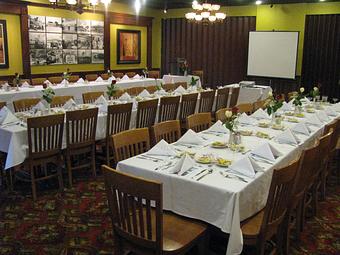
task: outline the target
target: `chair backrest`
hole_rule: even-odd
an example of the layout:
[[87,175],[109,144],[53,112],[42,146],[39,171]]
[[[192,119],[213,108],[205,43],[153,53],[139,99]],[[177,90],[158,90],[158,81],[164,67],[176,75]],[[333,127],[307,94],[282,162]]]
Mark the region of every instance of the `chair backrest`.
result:
[[74,83],[78,81],[80,77],[79,75],[71,75],[69,78],[69,82]]
[[112,105],[108,105],[107,116],[106,137],[111,139],[110,137],[114,134],[116,134],[123,131],[128,130],[130,125],[132,108],[133,103],[128,103],[126,104],[122,104]]
[[170,97],[162,97],[160,98],[160,102],[158,118],[158,122],[161,122],[169,120],[174,120],[177,118],[178,110],[180,102],[180,96],[172,96]]
[[121,79],[124,75],[124,73],[120,72],[116,72],[112,74],[114,75],[113,76],[116,78],[120,78]]
[[5,105],[6,107],[6,102],[0,102],[0,111]]
[[136,128],[139,128],[150,127],[154,125],[156,117],[158,105],[158,99],[151,99],[153,100],[148,100],[139,102],[138,104],[136,120]]
[[216,121],[219,120],[223,122],[223,124],[226,120],[226,117],[225,112],[229,110],[230,112],[231,110],[231,108],[223,108],[219,109],[217,112],[216,110],[215,117]]
[[176,85],[173,83],[166,83],[162,85],[163,89],[166,91],[174,91],[176,89]]
[[73,99],[73,96],[54,96],[51,103],[51,107],[60,107],[64,106],[64,105],[68,100]]
[[236,106],[238,108],[238,112],[240,113],[244,113],[251,114],[253,111],[253,104],[249,103],[243,103],[245,104],[240,104]]
[[128,242],[130,246],[142,249],[145,254],[147,249],[149,254],[160,254],[163,249],[163,215],[162,184],[157,182],[136,177],[115,170],[106,166],[102,166],[102,171],[104,175],[106,192],[110,211],[110,216],[112,221],[114,234],[122,241]]
[[6,83],[9,83],[8,80],[0,80],[0,85],[2,85]]
[[137,95],[142,92],[145,88],[143,87],[134,87],[136,95]]
[[95,143],[96,130],[97,124],[98,108],[92,108],[84,110],[70,111],[66,112],[66,140],[68,149],[73,149],[79,147],[83,147],[96,144]]
[[194,114],[187,117],[187,129],[191,129],[195,131],[196,132],[200,132],[207,129],[211,126],[211,113],[196,113],[198,114]]
[[32,78],[31,81],[32,81],[32,85],[34,86],[39,85],[41,85],[48,79],[44,78]]
[[264,216],[261,228],[261,236],[266,240],[271,237],[276,233],[286,214],[288,206],[292,196],[292,189],[295,179],[296,173],[300,164],[300,158],[287,166],[279,169],[274,170],[270,187],[267,202],[264,213]]
[[202,85],[203,87],[204,82],[204,78],[203,74],[204,74],[203,70],[194,70],[196,71],[192,71],[192,73],[194,76],[198,76],[200,79]]
[[261,108],[262,109],[266,108],[265,107],[266,100],[261,100],[254,102],[253,107],[253,111],[255,111]]
[[222,108],[226,108],[227,106],[229,96],[230,88],[226,87],[224,88],[217,89],[216,102],[215,112]]
[[330,123],[325,126],[323,134],[325,134],[329,133],[332,129],[333,131],[331,139],[330,147],[330,151],[334,151],[336,147],[338,141],[337,140],[337,127],[339,121],[340,121],[339,119],[335,119],[337,120],[334,120]]
[[114,157],[116,163],[120,161],[140,154],[146,152],[150,149],[150,141],[149,132],[148,128],[139,128],[137,129],[133,129],[121,132],[112,136],[112,142],[114,149]]
[[177,141],[180,137],[181,135],[181,131],[180,124],[179,120],[168,120],[170,121],[166,121],[155,124],[152,128],[152,142],[153,140],[156,144],[157,143],[163,139],[167,142],[169,143],[173,143]]
[[331,150],[330,146],[331,146],[333,131],[334,130],[330,130],[328,133],[319,138],[320,146],[319,144],[320,149],[319,150],[320,162],[319,173],[324,170],[327,166],[327,165],[329,158],[329,154]]
[[159,79],[160,77],[160,71],[149,71],[148,74],[149,79],[150,78]]
[[211,113],[213,109],[213,105],[215,98],[215,90],[210,90],[212,91],[204,91],[200,93],[199,107],[198,112],[209,112]]
[[25,99],[21,99],[14,101],[13,102],[15,112],[21,112],[30,110],[32,107],[39,103],[40,99],[38,98],[27,98]]
[[100,75],[103,80],[108,80],[109,78],[109,74],[105,73],[104,73]]
[[29,84],[31,84],[31,80],[29,79],[21,79],[21,84],[24,84],[22,83],[27,82]]
[[198,94],[199,93],[192,93],[190,94],[186,94],[182,95],[182,99],[180,109],[180,115],[179,117],[180,121],[184,122],[188,116],[194,114],[195,112],[197,102]]
[[53,77],[48,77],[48,80],[53,84],[60,84],[62,82],[63,78],[60,76],[51,76]]
[[129,78],[133,78],[136,74],[136,72],[127,72],[126,74]]
[[148,86],[144,88],[151,94],[155,93],[157,91],[157,87],[155,86]]
[[52,115],[36,117],[27,119],[27,132],[28,136],[29,158],[32,159],[36,159],[53,156],[61,152],[62,148],[62,143],[64,124],[64,114],[58,114],[56,115]]
[[188,85],[187,82],[175,82],[175,89],[181,86],[186,89],[187,89]]
[[98,75],[96,74],[89,74],[85,75],[86,80],[89,81],[95,81],[98,77]]
[[240,89],[240,87],[234,87],[236,88],[232,88],[232,92],[230,98],[229,108],[230,108],[234,107],[237,103],[239,95]]
[[97,92],[87,92],[82,94],[83,102],[84,104],[88,104],[93,103],[101,96],[104,95],[104,92],[100,91],[95,91]]

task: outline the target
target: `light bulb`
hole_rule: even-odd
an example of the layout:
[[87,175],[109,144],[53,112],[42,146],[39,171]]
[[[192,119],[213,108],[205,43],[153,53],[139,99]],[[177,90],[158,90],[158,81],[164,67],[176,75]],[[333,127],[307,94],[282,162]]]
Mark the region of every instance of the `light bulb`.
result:
[[209,12],[205,11],[207,12],[202,12],[201,14],[202,18],[208,18],[210,16],[210,12]]
[[139,14],[141,8],[141,4],[140,0],[135,0],[135,4],[134,5],[136,13]]
[[217,17],[216,19],[216,16],[212,15],[213,16],[209,16],[209,21],[213,22],[216,21]]
[[185,14],[186,19],[191,20],[195,19],[196,14],[192,12]]
[[200,15],[195,15],[195,19],[196,21],[200,21],[204,18]]
[[72,5],[76,5],[77,4],[77,0],[66,0],[67,4]]
[[209,3],[203,3],[202,5],[204,9],[210,10],[209,9],[211,8],[211,4]]
[[111,0],[101,0],[102,3],[107,7],[111,2]]
[[98,5],[98,0],[89,0],[90,5],[94,6]]
[[220,9],[220,5],[213,4],[211,7],[211,10],[216,11],[218,11]]
[[216,13],[215,15],[218,20],[222,20],[226,18],[226,14],[224,13]]
[[257,5],[263,4],[262,3],[262,1],[260,0],[258,0],[254,3]]

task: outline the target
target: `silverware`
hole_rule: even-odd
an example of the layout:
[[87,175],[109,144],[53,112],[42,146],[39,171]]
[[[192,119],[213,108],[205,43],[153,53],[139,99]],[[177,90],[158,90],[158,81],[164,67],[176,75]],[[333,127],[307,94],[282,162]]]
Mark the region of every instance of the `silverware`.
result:
[[163,170],[168,168],[166,167],[172,164],[172,162],[167,162],[167,163],[157,167],[154,169],[155,171],[163,169]]
[[193,176],[192,178],[193,178],[199,175],[208,170],[209,169],[204,169],[202,170],[198,173]]
[[249,182],[249,181],[237,175],[224,172],[220,171],[219,173],[224,177],[226,178],[235,179],[235,178],[240,181],[247,183]]
[[143,155],[139,155],[138,157],[137,155],[137,158],[146,160],[150,160],[154,162],[159,162],[164,161],[164,160],[156,158],[148,157]]
[[196,181],[202,180],[201,179],[208,175],[212,173],[214,171],[211,169],[209,169],[208,172],[202,175],[198,178],[197,177]]

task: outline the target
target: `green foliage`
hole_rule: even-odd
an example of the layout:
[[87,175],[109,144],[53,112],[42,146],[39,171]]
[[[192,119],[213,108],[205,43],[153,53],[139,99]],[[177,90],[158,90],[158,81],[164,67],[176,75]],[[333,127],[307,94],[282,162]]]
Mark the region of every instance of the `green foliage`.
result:
[[197,78],[193,78],[195,77],[193,76],[192,75],[190,85],[193,86],[195,86],[199,80],[199,78],[195,79]]
[[115,96],[116,92],[117,94],[118,88],[116,85],[116,83],[112,82],[111,85],[107,86],[107,92],[106,92],[109,98],[110,97],[111,97]]
[[52,101],[54,96],[55,96],[55,92],[54,91],[51,87],[47,87],[47,88],[43,90],[43,94],[42,98],[49,104],[51,104]]

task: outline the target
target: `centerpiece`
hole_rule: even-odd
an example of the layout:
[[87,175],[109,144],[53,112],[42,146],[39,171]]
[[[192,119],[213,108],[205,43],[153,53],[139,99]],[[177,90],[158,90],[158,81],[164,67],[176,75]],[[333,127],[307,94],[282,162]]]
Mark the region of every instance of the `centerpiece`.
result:
[[155,78],[156,88],[157,92],[158,91],[162,90],[162,84],[163,86],[162,82],[158,83],[157,78]]
[[189,75],[188,74],[188,65],[186,59],[184,62],[180,63],[179,69],[180,73],[184,75],[185,76]]
[[51,104],[54,96],[55,96],[55,92],[54,91],[51,87],[48,87],[46,88],[42,91],[43,95],[42,94],[42,99],[46,101],[48,105],[48,113],[50,113]]
[[62,77],[62,78],[66,87],[67,85],[68,87],[69,81],[71,74],[69,71],[69,69],[68,67],[66,72],[63,72]]
[[15,76],[13,80],[13,85],[16,86],[16,90],[19,91],[19,87],[21,84],[21,79],[19,74],[17,73],[15,73]]
[[113,98],[116,94],[118,90],[118,87],[116,85],[116,80],[112,80],[111,84],[108,86],[107,87],[107,92],[106,92],[110,100],[113,100]]
[[237,107],[233,107],[230,112],[230,110],[226,110],[225,115],[226,119],[224,124],[226,128],[230,131],[229,134],[229,144],[240,144],[241,142],[241,135],[239,131],[238,133],[238,125],[237,127],[238,121],[237,122],[238,113],[238,109]]
[[278,109],[280,109],[281,108],[283,104],[282,100],[281,95],[274,96],[272,92],[268,92],[268,97],[265,102],[264,107],[266,107],[267,113],[272,116],[272,124],[276,123],[274,124],[280,125],[281,123],[281,116],[278,116],[277,113]]
[[311,98],[312,96],[313,102],[316,102],[316,99],[320,94],[319,88],[315,86],[310,92],[309,94]]
[[293,99],[293,103],[295,106],[295,114],[301,114],[302,110],[302,102],[301,100],[306,96],[303,94],[305,90],[304,87],[300,87],[299,92],[295,95]]
[[148,76],[148,69],[149,68],[145,67],[142,72],[143,72],[145,78],[149,77]]

